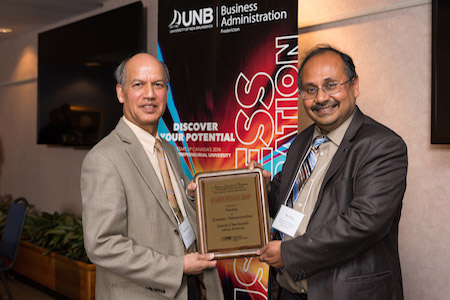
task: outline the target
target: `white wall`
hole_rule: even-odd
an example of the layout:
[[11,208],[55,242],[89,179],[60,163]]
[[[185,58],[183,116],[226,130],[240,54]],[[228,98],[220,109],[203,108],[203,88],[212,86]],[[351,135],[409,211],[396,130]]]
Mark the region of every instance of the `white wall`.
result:
[[[450,208],[446,201],[450,201],[450,145],[430,145],[431,67],[431,3],[381,13],[365,15],[375,9],[419,1],[403,0],[305,0],[299,2],[299,23],[362,14],[361,17],[299,29],[299,45],[301,54],[318,43],[329,43],[352,55],[360,78],[361,95],[357,101],[362,111],[388,126],[402,136],[408,145],[409,155],[408,184],[400,227],[400,252],[403,271],[405,294],[406,300],[448,300],[450,293],[449,279],[450,275]],[[79,186],[80,166],[86,150],[52,147],[36,144],[37,86],[37,31],[0,42],[0,195],[24,196],[40,209],[47,211],[70,211],[79,214],[81,210]],[[148,39],[150,53],[156,53],[156,38],[157,0],[143,1],[148,10],[149,35]],[[122,0],[109,2],[104,11],[133,1]],[[308,121],[301,116],[300,128],[304,127]],[[63,22],[69,23],[101,11]]]
[[[431,3],[426,1],[388,0],[362,0],[358,1],[344,0],[299,1],[299,25],[324,22],[346,16],[362,15],[362,16],[305,28],[299,28],[299,51],[303,54],[308,49],[319,43],[329,43],[350,54],[354,60],[359,78],[361,95],[356,102],[363,112],[389,127],[402,136],[408,146],[409,164],[406,193],[400,226],[400,251],[406,300],[430,299],[435,300],[447,300],[450,296],[450,286],[447,281],[450,276],[450,180],[450,145],[430,145],[431,112]],[[417,3],[413,6],[374,14],[369,14],[375,10]],[[305,127],[308,123],[303,115],[300,127]]]
[[[72,212],[81,215],[80,173],[82,160],[88,151],[66,147],[59,147],[36,144],[37,136],[36,126],[37,122],[37,34],[84,18],[134,2],[134,0],[113,0],[106,3],[103,8],[47,27],[0,42],[0,197],[7,198],[16,198],[22,195],[39,210],[50,212]],[[157,55],[157,0],[143,0],[147,13],[148,35],[147,33],[148,52]]]

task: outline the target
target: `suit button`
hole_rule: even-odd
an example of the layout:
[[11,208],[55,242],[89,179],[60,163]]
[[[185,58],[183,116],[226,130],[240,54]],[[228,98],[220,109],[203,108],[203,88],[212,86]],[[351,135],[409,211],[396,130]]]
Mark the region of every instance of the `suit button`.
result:
[[176,229],[174,229],[174,233],[177,235],[179,235],[179,231]]

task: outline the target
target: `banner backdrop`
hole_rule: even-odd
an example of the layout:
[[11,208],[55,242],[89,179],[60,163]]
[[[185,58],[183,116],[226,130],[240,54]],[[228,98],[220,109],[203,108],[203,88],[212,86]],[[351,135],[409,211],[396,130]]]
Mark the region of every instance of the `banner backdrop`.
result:
[[[201,0],[193,1],[171,0],[159,0],[158,19],[158,58],[167,64],[171,74],[168,108],[159,125],[158,131],[161,137],[173,144],[179,151],[185,173],[192,178],[197,172],[244,168],[251,159],[261,162],[273,175],[280,171],[288,148],[297,131],[297,53],[297,1],[288,0],[268,1],[251,1]],[[267,299],[268,266],[253,258],[220,260],[218,267],[226,299]]]

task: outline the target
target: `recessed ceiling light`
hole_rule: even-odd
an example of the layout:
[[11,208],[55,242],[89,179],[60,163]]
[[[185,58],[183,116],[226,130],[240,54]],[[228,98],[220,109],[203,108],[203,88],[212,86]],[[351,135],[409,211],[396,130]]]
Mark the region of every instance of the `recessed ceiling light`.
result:
[[6,28],[0,27],[0,33],[11,33],[12,31],[12,29],[8,28]]

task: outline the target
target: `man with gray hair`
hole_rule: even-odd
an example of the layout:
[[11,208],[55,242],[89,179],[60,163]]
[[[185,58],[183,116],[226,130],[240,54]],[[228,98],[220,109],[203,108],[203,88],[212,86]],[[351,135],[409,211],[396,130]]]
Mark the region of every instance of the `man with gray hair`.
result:
[[81,188],[83,207],[83,226],[86,251],[90,259],[97,267],[96,300],[125,299],[135,299],[220,300],[224,298],[213,254],[200,254],[196,252],[197,229],[194,203],[190,199],[195,193],[195,183],[188,184],[188,178],[184,175],[179,157],[174,147],[158,137],[158,123],[166,108],[168,89],[169,74],[166,66],[148,53],[139,53],[121,63],[116,72],[117,85],[116,90],[119,102],[123,104],[123,115],[116,128],[87,154],[83,162],[81,178]]

